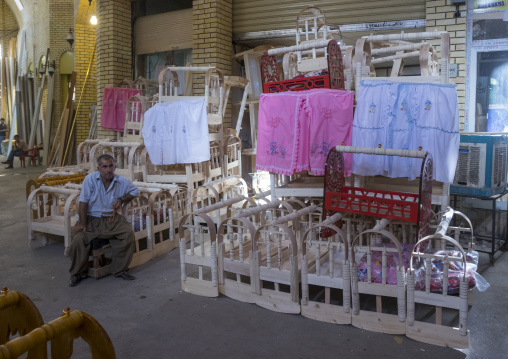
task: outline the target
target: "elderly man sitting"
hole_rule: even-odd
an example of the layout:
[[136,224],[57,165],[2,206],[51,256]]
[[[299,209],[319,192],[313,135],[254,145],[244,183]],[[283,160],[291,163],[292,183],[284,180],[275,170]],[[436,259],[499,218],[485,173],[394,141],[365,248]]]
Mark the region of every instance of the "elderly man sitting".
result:
[[135,249],[134,233],[130,225],[122,215],[114,215],[115,211],[139,195],[139,189],[126,178],[115,174],[115,163],[112,156],[106,154],[99,157],[97,161],[97,171],[85,176],[80,196],[79,211],[79,221],[73,229],[71,242],[68,252],[72,262],[70,270],[71,276],[69,286],[74,286],[87,276],[89,252],[92,240],[98,238],[109,239],[112,250],[112,258],[111,269],[114,276],[127,280],[135,280],[127,271]]
[[15,135],[14,137],[14,141],[12,150],[9,152],[7,161],[2,162],[3,164],[7,164],[9,165],[5,168],[8,169],[12,169],[13,167],[13,161],[15,156],[19,157],[23,155],[24,155],[25,151],[29,150],[27,143],[23,140],[22,141],[19,135]]

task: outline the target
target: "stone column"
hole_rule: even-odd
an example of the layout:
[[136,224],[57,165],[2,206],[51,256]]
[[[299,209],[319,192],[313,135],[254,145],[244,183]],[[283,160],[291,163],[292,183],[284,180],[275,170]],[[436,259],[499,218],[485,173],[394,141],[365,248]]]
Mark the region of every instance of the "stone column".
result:
[[[224,75],[232,75],[232,0],[193,0],[193,66],[205,66],[212,65],[223,71]],[[199,94],[204,93],[204,76],[198,76],[194,81],[194,94]],[[226,111],[225,123],[225,127],[230,127],[231,120],[230,111]]]
[[[96,0],[98,24],[97,25],[97,100],[99,124],[102,107],[103,92],[105,87],[115,86],[124,79],[132,77],[132,46],[131,35],[132,31],[131,20],[131,0]],[[99,127],[99,138],[104,138],[116,136],[113,131],[106,130]]]

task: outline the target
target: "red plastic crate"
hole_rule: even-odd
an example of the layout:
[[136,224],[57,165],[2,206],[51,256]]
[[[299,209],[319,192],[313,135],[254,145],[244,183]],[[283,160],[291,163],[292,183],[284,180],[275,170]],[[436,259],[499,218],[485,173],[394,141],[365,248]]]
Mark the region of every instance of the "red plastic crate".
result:
[[323,75],[303,78],[286,80],[281,81],[269,82],[263,84],[263,89],[264,93],[273,93],[289,91],[297,91],[308,90],[316,88],[330,88],[330,83],[329,74]]
[[418,220],[419,195],[415,194],[350,187],[343,187],[343,192],[325,192],[325,209],[336,211],[352,213],[416,223]]

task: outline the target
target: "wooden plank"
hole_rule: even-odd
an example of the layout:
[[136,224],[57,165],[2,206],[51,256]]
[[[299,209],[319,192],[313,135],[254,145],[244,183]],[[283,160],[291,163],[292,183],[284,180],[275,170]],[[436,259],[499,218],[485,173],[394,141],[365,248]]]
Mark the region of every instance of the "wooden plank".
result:
[[3,79],[3,84],[5,88],[5,93],[2,94],[5,95],[6,106],[5,110],[7,118],[7,124],[11,134],[15,130],[12,126],[12,98],[10,82],[10,65],[9,60],[6,56],[3,60],[3,72],[4,70]]
[[400,322],[397,315],[382,313],[371,312],[363,310],[362,309],[358,315],[352,315],[352,325],[359,328],[366,330],[383,333],[390,334],[406,334],[406,326],[405,322]]
[[414,340],[434,345],[462,349],[469,349],[469,337],[470,339],[469,330],[465,336],[461,335],[460,334],[459,328],[435,325],[436,324],[415,321],[414,326],[406,325],[406,336]]
[[205,100],[205,97],[203,96],[161,96],[160,101],[161,102],[174,102],[186,99],[191,99],[196,100],[201,99]]
[[378,313],[382,313],[382,297],[378,295],[376,297],[376,312]]
[[18,115],[15,104],[16,102],[16,94],[14,82],[15,65],[14,58],[9,57],[8,62],[9,60],[9,71],[8,75],[9,81],[10,104],[9,104],[11,116],[10,131],[10,139],[8,149],[8,154],[12,149],[12,145],[13,139],[16,133],[19,129],[18,122]]
[[[195,265],[199,265],[209,267],[211,267],[211,258],[208,256],[191,255],[187,252],[185,258],[185,263]],[[194,251],[200,253],[200,249],[197,249]]]
[[219,285],[219,289],[220,293],[232,299],[247,303],[255,303],[258,295],[252,292],[250,284],[240,283],[234,280],[228,279],[224,279],[224,284]]
[[233,261],[228,258],[224,258],[223,261],[224,271],[243,275],[248,276],[250,276],[250,264],[248,260],[241,262],[234,260]]
[[43,164],[47,166],[48,165],[50,149],[50,138],[52,121],[53,107],[54,85],[54,75],[49,74],[48,82],[47,105],[46,112],[46,116],[44,130],[43,142],[44,146],[43,160]]
[[4,94],[5,94],[4,89],[5,88],[4,83],[4,77],[5,79],[4,72],[4,62],[2,57],[0,57],[0,117],[4,118],[6,116],[4,112],[5,104],[6,104]]
[[314,302],[310,302],[306,305],[301,305],[301,315],[307,318],[329,323],[336,324],[351,324],[352,319],[351,317],[351,313],[345,313],[342,306],[335,305],[323,303]]
[[139,252],[135,253],[134,253],[133,257],[129,265],[129,268],[133,268],[149,261],[154,258],[153,254],[151,250],[146,249]]
[[[58,142],[59,137],[58,135],[61,130],[61,126],[65,117],[69,117],[68,116],[69,109],[65,109],[64,110],[61,117],[54,140],[53,139],[53,144],[51,148],[51,152],[48,160],[51,162],[55,153],[64,145]],[[50,163],[47,164],[50,165]]]
[[359,293],[364,294],[378,295],[382,296],[393,297],[397,298],[397,286],[395,285],[374,283],[358,282],[358,287]]
[[326,57],[321,57],[319,58],[304,60],[297,64],[298,72],[307,72],[325,69],[328,69],[328,61]]
[[111,274],[111,264],[104,266],[97,269],[96,269],[89,267],[88,270],[87,275],[92,278],[98,279],[106,276]]
[[190,277],[187,277],[185,281],[182,284],[182,290],[188,293],[199,295],[207,297],[218,297],[219,293],[218,287],[212,287],[211,282],[205,281]]
[[280,270],[275,268],[269,269],[265,267],[261,267],[260,270],[260,279],[263,280],[278,283],[289,285],[290,285],[290,272],[285,270]]
[[18,132],[22,139],[26,139],[29,132],[28,121],[29,120],[27,114],[25,107],[26,102],[24,77],[18,75],[17,82],[16,97],[18,100],[16,105],[17,107],[17,111],[20,117]]
[[308,283],[311,285],[316,285],[324,287],[328,287],[333,288],[342,289],[344,285],[344,282],[342,278],[340,278],[336,277],[332,278],[326,275],[320,275],[320,276],[313,274],[308,274]]
[[426,294],[425,292],[421,291],[415,291],[415,302],[419,303],[426,304],[433,306],[437,306],[455,309],[459,310],[461,305],[461,301],[460,297],[456,296],[445,296],[441,294],[433,293]]
[[436,314],[435,323],[438,325],[442,325],[442,307],[438,307],[440,306],[436,307]]
[[311,197],[323,197],[323,188],[285,188],[275,187],[275,195],[278,197],[306,197],[304,198]]
[[27,76],[27,86],[28,95],[29,119],[32,119],[34,114],[34,99],[35,101],[34,94],[34,86],[33,79],[31,80],[29,80]]
[[62,166],[63,157],[63,153],[66,141],[65,140],[68,131],[67,126],[68,128],[69,119],[72,115],[73,102],[72,100],[75,87],[76,79],[76,72],[73,72],[71,76],[71,81],[69,89],[68,94],[67,102],[65,107],[64,114],[67,112],[66,116],[62,116],[62,125],[59,133],[54,139],[58,138],[59,148],[58,147],[56,166],[58,167]]
[[292,314],[300,314],[301,309],[299,303],[291,301],[291,294],[283,292],[277,292],[273,290],[262,288],[262,294],[256,297],[255,298],[255,303],[259,306],[276,312]]
[[172,240],[168,239],[164,240],[164,241],[154,244],[153,253],[154,251],[154,257],[164,254],[178,247],[178,240],[174,239]]

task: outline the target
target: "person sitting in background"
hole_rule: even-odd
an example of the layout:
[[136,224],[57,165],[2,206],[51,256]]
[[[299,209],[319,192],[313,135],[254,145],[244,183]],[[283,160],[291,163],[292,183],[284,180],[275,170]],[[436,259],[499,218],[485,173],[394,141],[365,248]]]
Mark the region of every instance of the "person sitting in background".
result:
[[27,143],[21,139],[19,135],[15,135],[14,138],[13,148],[9,153],[7,161],[1,162],[4,164],[8,164],[7,170],[8,169],[12,169],[13,167],[13,162],[14,156],[20,157],[20,156],[24,155],[25,151],[29,150]]
[[0,154],[4,154],[3,153],[1,145],[2,141],[3,141],[6,139],[7,131],[7,127],[5,124],[5,120],[4,118],[0,118]]

